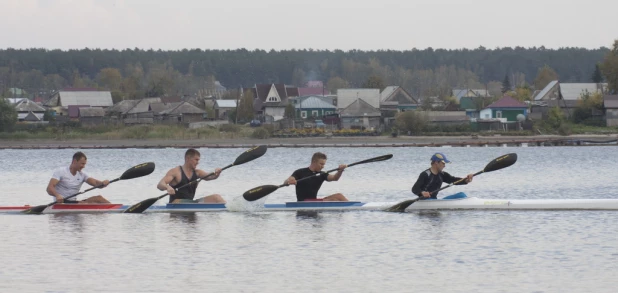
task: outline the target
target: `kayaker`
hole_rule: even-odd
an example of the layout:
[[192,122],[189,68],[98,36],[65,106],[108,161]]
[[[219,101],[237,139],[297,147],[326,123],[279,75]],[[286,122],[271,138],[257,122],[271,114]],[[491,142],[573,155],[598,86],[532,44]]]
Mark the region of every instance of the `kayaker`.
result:
[[[327,156],[321,152],[317,152],[312,155],[311,163],[309,167],[299,169],[293,172],[291,176],[284,181],[284,184],[296,185],[296,191],[297,201],[349,201],[343,194],[338,193],[322,198],[317,198],[317,194],[321,186],[324,181],[338,181],[340,178],[347,165],[343,164],[339,165],[337,173],[331,174],[322,171],[326,163]],[[304,180],[297,184],[297,180],[302,179],[309,176],[313,176],[311,179]],[[319,172],[320,176],[316,176]]]
[[109,184],[109,180],[101,181],[89,176],[83,169],[85,168],[87,161],[86,155],[82,152],[76,152],[73,156],[71,164],[67,167],[60,167],[55,169],[49,182],[46,190],[49,195],[55,197],[57,203],[110,203],[109,201],[100,195],[90,197],[81,201],[74,200],[73,198],[65,200],[66,197],[79,193],[82,185],[85,182],[92,186],[102,186],[99,188],[104,188]]
[[[451,175],[443,170],[445,168],[446,164],[450,162],[443,153],[434,153],[431,158],[431,164],[430,168],[420,173],[420,174],[416,182],[412,188],[412,192],[423,199],[430,198],[437,199],[438,191],[432,194],[430,193],[441,188],[443,182],[450,184],[462,179]],[[472,181],[474,174],[468,174],[462,182],[455,185],[465,185]]]
[[167,191],[169,195],[169,203],[225,203],[225,200],[218,194],[213,194],[194,200],[195,195],[198,183],[194,183],[176,190],[174,190],[191,182],[195,182],[200,178],[204,178],[201,180],[214,180],[218,178],[222,170],[221,168],[215,168],[214,175],[205,177],[210,174],[203,170],[197,169],[201,156],[200,152],[192,148],[185,151],[185,161],[183,165],[170,169],[162,179],[158,183],[157,188],[162,191]]

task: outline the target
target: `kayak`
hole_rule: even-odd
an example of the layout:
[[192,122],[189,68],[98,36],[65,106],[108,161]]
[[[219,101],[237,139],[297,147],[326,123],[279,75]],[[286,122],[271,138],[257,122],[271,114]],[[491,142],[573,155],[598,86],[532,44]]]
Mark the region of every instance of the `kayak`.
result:
[[[409,206],[405,211],[422,210],[618,210],[618,199],[486,199],[467,196],[463,193],[459,193],[440,199],[420,200]],[[337,202],[304,201],[306,202],[291,202],[254,205],[250,207],[229,207],[225,204],[197,203],[188,203],[156,205],[150,207],[143,213],[184,213],[207,212],[238,211],[250,211],[254,212],[265,211],[341,211],[372,210],[377,211],[384,210],[398,203],[396,202],[361,202],[357,201]],[[56,204],[45,209],[43,213],[47,214],[70,213],[76,214],[97,213],[121,213],[131,205],[119,204]],[[0,213],[18,213],[32,206],[0,206]]]

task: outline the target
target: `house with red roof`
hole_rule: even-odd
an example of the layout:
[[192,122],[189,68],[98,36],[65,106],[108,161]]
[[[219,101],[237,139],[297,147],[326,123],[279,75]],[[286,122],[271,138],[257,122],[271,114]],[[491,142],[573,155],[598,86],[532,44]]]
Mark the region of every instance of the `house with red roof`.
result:
[[521,114],[527,117],[528,113],[528,106],[524,103],[517,100],[509,96],[505,96],[500,99],[489,105],[485,108],[480,111],[479,119],[499,119],[505,122],[517,122],[517,116]]

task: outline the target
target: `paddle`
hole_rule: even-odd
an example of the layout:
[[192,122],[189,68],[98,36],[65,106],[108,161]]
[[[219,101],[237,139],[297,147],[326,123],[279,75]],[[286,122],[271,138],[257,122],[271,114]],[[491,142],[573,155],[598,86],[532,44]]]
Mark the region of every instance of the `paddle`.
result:
[[[483,170],[478,172],[473,175],[476,176],[481,174],[498,170],[508,167],[514,164],[517,160],[517,154],[513,153],[510,153],[497,158],[488,163]],[[418,198],[409,200],[403,201],[384,210],[386,211],[391,212],[403,212],[408,207],[423,197],[419,196]],[[430,193],[432,194],[462,182],[467,178],[463,178],[458,180],[439,189]]]
[[[290,185],[286,183],[279,185],[263,185],[252,189],[247,191],[243,195],[244,199],[248,201],[254,201],[264,197],[282,187],[288,186]],[[382,161],[387,160],[393,157],[392,153],[387,155],[385,155],[361,161],[350,164],[347,166],[350,167],[362,164]],[[297,180],[297,183],[306,180],[315,176],[319,176],[323,173],[320,173]],[[328,173],[338,170],[338,168],[327,171],[325,172]]]
[[[148,175],[152,173],[155,169],[155,165],[153,162],[143,163],[144,164],[137,165],[125,171],[120,177],[113,180],[109,182],[110,184],[117,181],[131,179],[140,177]],[[21,213],[32,214],[40,214],[48,207],[57,203],[58,202],[52,202],[52,203],[45,205],[36,206],[23,211]],[[95,189],[102,187],[102,185],[98,185],[75,194],[69,196],[64,198],[66,200]]]
[[[266,145],[262,145],[248,150],[239,155],[233,163],[223,168],[222,167],[222,171],[231,167],[234,166],[243,164],[258,158],[265,154],[267,147]],[[169,194],[170,193],[166,193],[160,196],[147,199],[140,202],[126,209],[123,213],[142,213],[156,202]],[[190,182],[175,189],[175,191],[190,185],[191,184],[196,184],[200,181],[214,175],[214,172]]]

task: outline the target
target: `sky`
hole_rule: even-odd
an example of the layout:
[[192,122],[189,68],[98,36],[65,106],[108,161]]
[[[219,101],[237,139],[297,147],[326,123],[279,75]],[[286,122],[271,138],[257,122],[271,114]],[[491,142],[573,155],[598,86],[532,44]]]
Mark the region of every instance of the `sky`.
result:
[[432,48],[455,49],[484,47],[490,49],[501,47],[544,47],[553,49],[562,47],[609,48],[618,37],[618,1],[600,0],[575,1],[571,0],[520,0],[516,1],[484,0],[376,0],[312,0],[308,1],[288,0],[33,0],[0,0],[0,49],[12,48],[81,49],[85,48],[118,49],[130,48],[171,50],[194,49],[246,49],[283,50],[296,49],[333,50],[404,50]]

